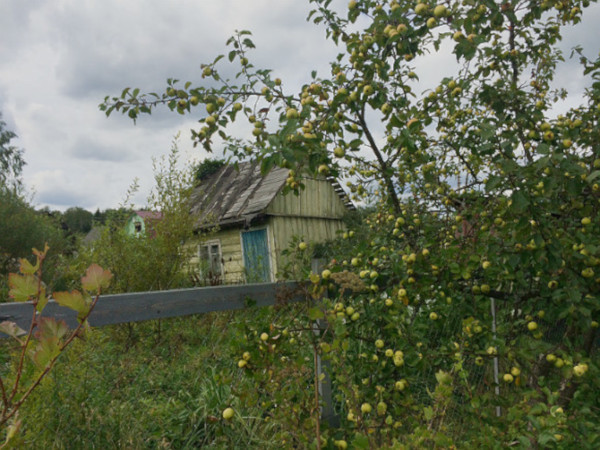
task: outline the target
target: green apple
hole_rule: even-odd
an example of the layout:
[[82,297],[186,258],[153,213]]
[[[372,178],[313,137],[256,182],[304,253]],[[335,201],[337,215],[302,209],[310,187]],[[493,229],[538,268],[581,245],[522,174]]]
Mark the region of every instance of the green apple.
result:
[[433,13],[436,18],[439,18],[444,17],[448,14],[448,10],[446,6],[444,5],[437,5],[434,9]]
[[225,420],[229,420],[233,418],[235,412],[234,412],[233,408],[229,407],[223,411],[222,416]]
[[318,173],[322,175],[326,175],[329,173],[329,169],[327,165],[323,164],[318,167]]
[[427,13],[428,8],[427,4],[423,3],[419,3],[415,6],[414,11],[417,15],[423,15]]
[[286,118],[289,119],[294,119],[299,117],[299,115],[298,111],[294,108],[288,108],[286,112]]
[[341,158],[345,156],[345,152],[343,148],[339,147],[336,147],[334,150],[334,155],[339,158]]

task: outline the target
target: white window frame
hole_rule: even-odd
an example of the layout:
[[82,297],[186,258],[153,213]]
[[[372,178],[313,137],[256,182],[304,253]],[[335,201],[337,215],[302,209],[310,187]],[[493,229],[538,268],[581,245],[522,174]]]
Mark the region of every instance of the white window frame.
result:
[[[208,263],[208,267],[212,270],[212,259],[214,256],[212,253],[212,248],[217,245],[218,251],[218,260],[220,272],[215,274],[220,276],[223,280],[224,272],[224,265],[222,252],[221,241],[217,239],[203,242],[198,245],[198,256],[202,270],[205,266],[205,263]],[[206,247],[206,252],[208,259],[203,258],[202,249]],[[209,274],[202,273],[203,277],[204,276]]]

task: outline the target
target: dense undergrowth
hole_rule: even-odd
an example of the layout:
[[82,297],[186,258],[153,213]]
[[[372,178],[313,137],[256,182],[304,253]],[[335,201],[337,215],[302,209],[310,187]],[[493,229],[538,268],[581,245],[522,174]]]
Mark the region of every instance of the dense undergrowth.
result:
[[[64,355],[46,380],[20,412],[23,422],[21,444],[28,448],[67,448],[71,449],[114,448],[275,448],[270,437],[277,433],[278,425],[265,419],[261,407],[239,399],[234,394],[251,388],[251,380],[244,377],[231,353],[235,335],[241,328],[235,325],[250,319],[258,319],[264,312],[256,310],[251,312],[221,313],[94,329],[84,341],[79,341]],[[223,420],[221,413],[228,406],[233,407],[237,415],[230,421]]]

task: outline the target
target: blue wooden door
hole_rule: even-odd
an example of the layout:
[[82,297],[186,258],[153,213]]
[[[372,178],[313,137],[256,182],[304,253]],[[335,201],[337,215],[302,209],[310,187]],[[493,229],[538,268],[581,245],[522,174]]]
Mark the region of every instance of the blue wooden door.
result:
[[248,282],[271,282],[269,256],[267,240],[267,234],[266,229],[242,232],[242,241],[246,278]]

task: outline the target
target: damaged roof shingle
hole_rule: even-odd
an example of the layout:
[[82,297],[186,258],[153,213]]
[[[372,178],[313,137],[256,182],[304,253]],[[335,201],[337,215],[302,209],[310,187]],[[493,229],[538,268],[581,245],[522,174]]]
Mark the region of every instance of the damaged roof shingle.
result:
[[264,212],[275,196],[282,188],[289,173],[289,169],[275,168],[262,177],[259,162],[245,162],[238,164],[238,170],[232,165],[225,166],[215,173],[204,180],[202,184],[194,189],[191,198],[191,213],[197,216],[196,226],[201,227],[248,222],[254,217]]

